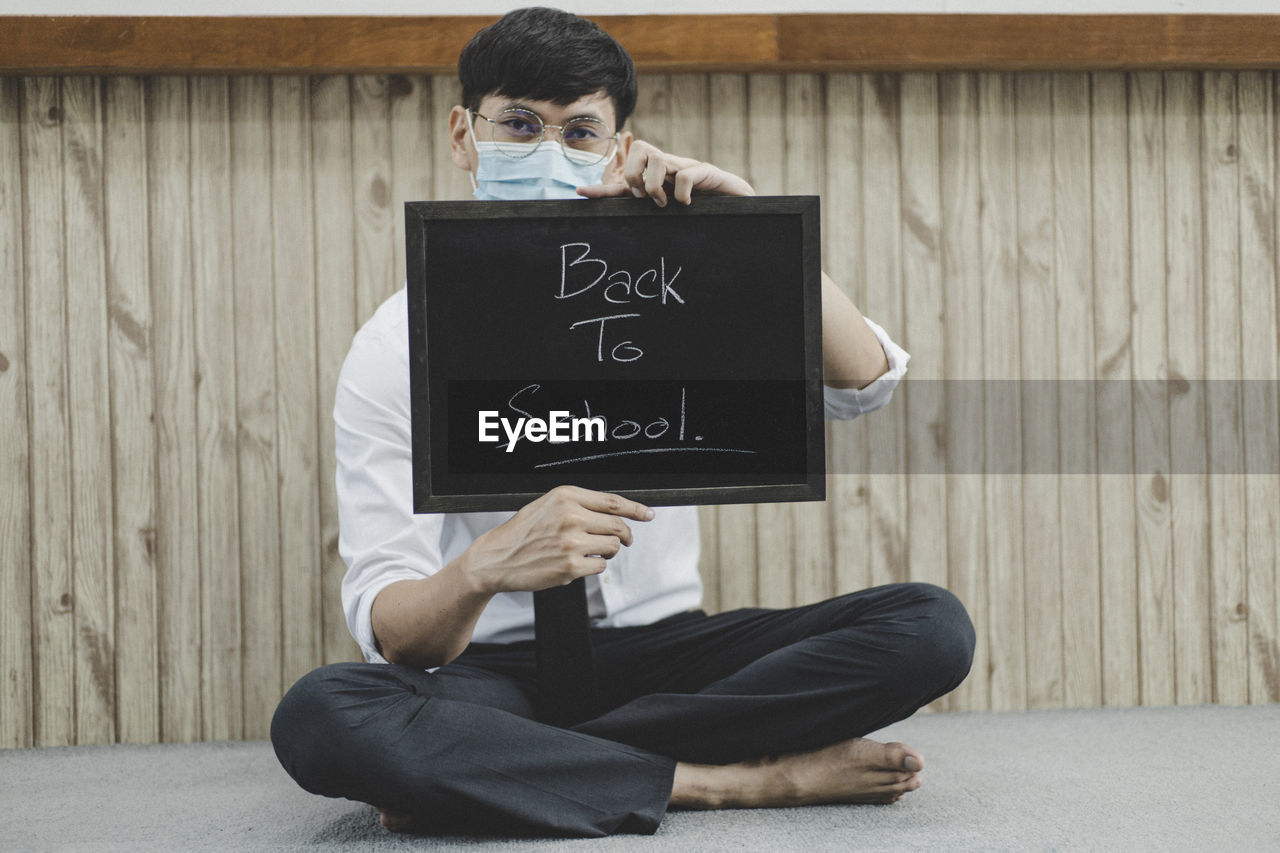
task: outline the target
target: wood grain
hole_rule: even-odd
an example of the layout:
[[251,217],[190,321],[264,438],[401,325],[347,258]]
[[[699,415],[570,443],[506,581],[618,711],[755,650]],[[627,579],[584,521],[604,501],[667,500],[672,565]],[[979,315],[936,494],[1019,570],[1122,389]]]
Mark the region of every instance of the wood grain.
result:
[[1246,540],[1246,578],[1248,626],[1249,702],[1280,702],[1280,644],[1278,634],[1278,555],[1280,539],[1280,481],[1267,473],[1280,471],[1280,409],[1277,405],[1277,355],[1280,351],[1276,307],[1278,224],[1276,209],[1276,152],[1275,81],[1270,73],[1241,73],[1238,80],[1241,230],[1241,298],[1250,308],[1241,312],[1242,377],[1247,381],[1244,409],[1246,484],[1245,500]]
[[985,545],[988,575],[987,625],[978,627],[986,632],[989,649],[990,709],[995,710],[1021,709],[1027,707],[1027,649],[1023,567],[1023,508],[1021,483],[1017,474],[1022,451],[1019,398],[1012,380],[1019,376],[1020,358],[1018,280],[1018,224],[1015,144],[1015,76],[984,73],[978,79],[979,119],[979,185],[983,202],[979,215],[982,256],[982,347],[987,381],[984,393],[984,480]]
[[74,614],[71,521],[72,475],[69,450],[65,260],[64,240],[62,112],[59,81],[55,78],[28,78],[23,81],[21,135],[24,171],[23,198],[26,339],[29,376],[28,397],[30,456],[31,557],[34,682],[34,741],[36,745],[67,745],[75,742],[74,695]]
[[401,247],[392,232],[390,110],[388,78],[362,76],[354,79],[352,90],[352,138],[356,223],[356,316],[359,323],[366,322],[394,288],[395,258]]
[[1207,457],[1207,426],[1203,392],[1205,375],[1204,302],[1204,230],[1202,218],[1202,141],[1201,134],[1202,80],[1193,73],[1176,72],[1165,75],[1164,123],[1165,141],[1166,268],[1170,439],[1174,463],[1179,466],[1170,483],[1174,605],[1175,694],[1178,704],[1209,702],[1212,696],[1209,553],[1208,479],[1202,467]]
[[1124,74],[1104,71],[1091,76],[1091,202],[1093,331],[1093,375],[1096,379],[1095,422],[1091,427],[1097,442],[1097,534],[1098,538],[1102,704],[1128,707],[1140,703],[1137,630],[1136,497],[1133,470],[1133,340],[1129,229],[1120,225],[1129,219],[1130,204],[1128,164],[1128,89]]
[[112,532],[113,528],[105,270],[105,222],[103,204],[101,86],[94,78],[76,77],[62,79],[62,93],[64,158],[68,167],[63,183],[65,224],[70,462],[72,473],[72,541],[75,638],[75,709],[77,742],[99,743],[113,741],[115,696]]
[[1096,707],[1102,703],[1097,494],[1095,416],[1094,396],[1086,383],[1094,379],[1094,342],[1090,178],[1092,171],[1089,76],[1076,72],[1052,75],[1053,274],[1057,316],[1057,360],[1059,407],[1059,530],[1063,665],[1063,703],[1070,707]]
[[[659,15],[603,16],[593,18],[629,50],[641,71],[898,71],[959,69],[1016,70],[1225,68],[1280,68],[1280,15],[811,14],[758,15]],[[0,19],[0,73],[448,73],[454,69],[459,51],[476,31],[495,16],[379,16],[215,17],[7,16]]]
[[[829,428],[830,496],[825,506],[735,506],[701,510],[708,608],[794,603],[901,579],[942,581],[966,602],[980,636],[973,674],[942,707],[961,709],[1280,700],[1277,534],[1280,524],[1278,395],[1276,78],[1271,72],[797,75],[680,72],[645,76],[634,129],[647,139],[749,176],[762,192],[822,192],[825,269],[914,356],[907,381],[887,410]],[[264,737],[276,702],[293,676],[319,662],[355,658],[340,605],[331,420],[333,384],[355,328],[400,283],[403,199],[467,197],[467,175],[451,163],[444,130],[459,87],[450,76],[0,78],[0,201],[15,214],[0,221],[0,408],[17,414],[0,435],[0,559],[22,568],[0,578],[3,600],[20,603],[0,614],[0,744]],[[1017,474],[1024,460],[1087,469],[1093,451],[1100,474]],[[964,462],[935,483],[903,470]],[[1066,395],[1046,416],[1034,378]],[[1098,379],[1096,401],[1078,398],[1070,383]],[[1195,474],[1197,442],[1201,461],[1247,474]],[[1229,392],[1222,405],[1202,394],[1206,376]],[[945,379],[945,400],[920,391]]]
[[114,520],[116,721],[117,738],[122,742],[150,743],[160,739],[157,581],[156,577],[157,495],[155,456],[154,356],[148,238],[146,111],[143,84],[139,78],[118,77],[105,80],[104,182],[107,247],[106,289],[109,315],[108,345],[115,516]]
[[148,112],[148,195],[150,230],[150,285],[154,319],[157,506],[157,585],[159,608],[161,739],[167,742],[198,740],[202,729],[200,693],[200,578],[196,443],[190,440],[197,432],[195,392],[195,346],[193,321],[190,155],[189,79],[180,77],[152,77],[146,81],[146,105]]
[[275,368],[275,278],[273,273],[270,82],[268,78],[232,78],[230,95],[232,156],[235,167],[232,175],[233,235],[235,254],[231,271],[234,283],[233,296],[237,326],[235,346],[238,470],[240,489],[242,632],[253,640],[245,645],[242,658],[244,736],[249,739],[264,739],[283,682],[281,612],[277,407]]
[[[1138,638],[1140,652],[1141,702],[1145,705],[1162,705],[1174,702],[1172,531],[1170,498],[1171,480],[1168,397],[1165,381],[1167,340],[1165,271],[1166,241],[1164,164],[1166,159],[1163,119],[1164,76],[1143,72],[1129,77],[1129,221],[1132,280],[1132,333],[1134,388],[1134,441],[1137,500]],[[1134,210],[1144,211],[1146,215],[1134,217]]]
[[[0,481],[8,485],[0,494],[0,566],[29,566],[31,547],[30,471],[27,390],[28,383],[23,245],[24,223],[23,210],[20,95],[23,81],[15,78],[0,78],[0,207],[9,212],[0,223],[0,412],[7,413],[0,439]],[[0,748],[16,748],[33,746],[33,719],[32,592],[30,571],[0,571],[0,601],[12,603],[0,609],[0,709]]]
[[280,555],[279,570],[282,642],[281,677],[273,705],[296,680],[320,664],[320,546],[317,471],[316,404],[316,309],[314,221],[308,87],[305,78],[280,76],[271,78],[271,186],[275,319],[274,335]]
[[202,739],[239,739],[243,731],[241,606],[236,421],[234,280],[227,272],[233,265],[229,83],[225,77],[206,77],[191,80],[192,229],[200,238],[192,241],[192,279],[197,387],[196,408],[199,436],[197,470],[200,540],[200,567]]
[[1018,74],[1016,85],[1015,152],[1017,163],[1017,218],[1018,286],[1022,409],[1020,423],[1022,434],[1023,556],[1027,641],[1027,697],[1031,707],[1054,707],[1063,704],[1063,618],[1059,478],[1043,472],[1058,458],[1059,421],[1054,382],[1058,375],[1053,223],[1054,196],[1052,162],[1055,141],[1052,124],[1052,79],[1049,74]]
[[981,379],[983,375],[982,254],[980,221],[978,81],[974,73],[940,74],[939,89],[940,204],[939,243],[941,270],[941,297],[945,321],[941,373],[947,381],[943,431],[948,475],[945,479],[946,542],[945,547],[946,586],[962,600],[976,628],[977,640],[971,673],[950,698],[952,708],[987,709],[990,702],[990,648],[986,631],[988,590],[984,530],[986,522],[981,464],[984,417]]
[[357,328],[355,289],[353,176],[352,167],[350,77],[327,76],[310,79],[311,146],[316,245],[324,248],[325,264],[316,264],[315,279],[317,378],[317,400],[316,409],[319,527],[321,554],[320,578],[323,661],[327,662],[360,659],[346,626],[339,593],[346,567],[339,553],[339,534],[335,486],[335,439],[332,412],[336,384],[346,351]]
[[1206,72],[1203,77],[1202,146],[1205,299],[1204,304],[1205,378],[1212,381],[1207,385],[1206,417],[1208,424],[1208,501],[1211,587],[1210,614],[1213,701],[1239,705],[1248,701],[1248,630],[1246,600],[1246,540],[1245,481],[1239,472],[1243,470],[1242,386],[1235,380],[1242,376],[1241,330],[1242,312],[1240,241],[1240,165],[1236,74],[1229,72]]

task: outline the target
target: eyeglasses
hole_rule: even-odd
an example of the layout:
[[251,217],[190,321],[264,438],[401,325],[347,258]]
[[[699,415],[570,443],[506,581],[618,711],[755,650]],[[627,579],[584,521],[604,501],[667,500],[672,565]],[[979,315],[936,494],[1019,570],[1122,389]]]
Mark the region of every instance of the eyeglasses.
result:
[[537,114],[527,110],[513,108],[502,111],[496,118],[490,118],[468,109],[468,113],[489,123],[496,148],[503,154],[513,159],[521,159],[532,154],[541,142],[548,128],[559,130],[560,146],[566,158],[581,165],[592,165],[606,160],[612,153],[617,140],[617,132],[610,133],[606,125],[598,119],[590,117],[575,118],[562,125],[546,125]]

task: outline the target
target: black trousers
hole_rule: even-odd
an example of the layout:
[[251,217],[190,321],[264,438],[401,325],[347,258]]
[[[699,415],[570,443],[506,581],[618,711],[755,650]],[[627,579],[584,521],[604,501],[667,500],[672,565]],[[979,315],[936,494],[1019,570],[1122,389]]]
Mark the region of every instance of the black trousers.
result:
[[534,721],[537,686],[533,643],[472,644],[458,659],[432,673],[397,665],[348,663],[327,665],[303,677],[287,692],[274,715],[270,735],[282,766],[308,792],[346,798],[412,815],[438,831],[600,836],[618,832],[654,833],[666,811],[676,761],[719,764],[808,750],[869,733],[907,716],[960,684],[973,661],[974,629],[962,605],[949,591],[929,584],[907,583],[877,587],[791,610],[746,609],[710,616],[700,612],[680,614],[647,627],[591,630],[604,714],[566,730]]

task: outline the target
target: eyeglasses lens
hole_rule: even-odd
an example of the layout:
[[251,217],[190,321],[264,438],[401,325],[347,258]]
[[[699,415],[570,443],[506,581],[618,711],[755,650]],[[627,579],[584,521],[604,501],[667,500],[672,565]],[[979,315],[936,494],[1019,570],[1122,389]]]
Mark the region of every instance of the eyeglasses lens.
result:
[[[541,120],[536,114],[522,110],[513,109],[502,112],[492,123],[494,140],[500,152],[508,156],[518,159],[531,155],[544,135],[545,129]],[[568,121],[560,130],[560,141],[565,154],[572,161],[584,164],[591,164],[605,159],[611,151],[614,139],[602,122],[587,117]]]

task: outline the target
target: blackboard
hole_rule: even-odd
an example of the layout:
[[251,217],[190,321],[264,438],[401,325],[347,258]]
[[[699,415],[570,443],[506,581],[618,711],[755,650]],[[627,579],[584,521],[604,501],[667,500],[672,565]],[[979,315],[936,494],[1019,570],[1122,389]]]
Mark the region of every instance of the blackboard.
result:
[[[816,500],[825,498],[821,348],[819,203],[813,195],[751,198],[697,197],[692,205],[659,208],[647,199],[510,202],[409,202],[406,209],[414,502],[416,512],[517,509],[559,484],[620,493],[650,505]],[[535,420],[555,432],[549,441]]]

